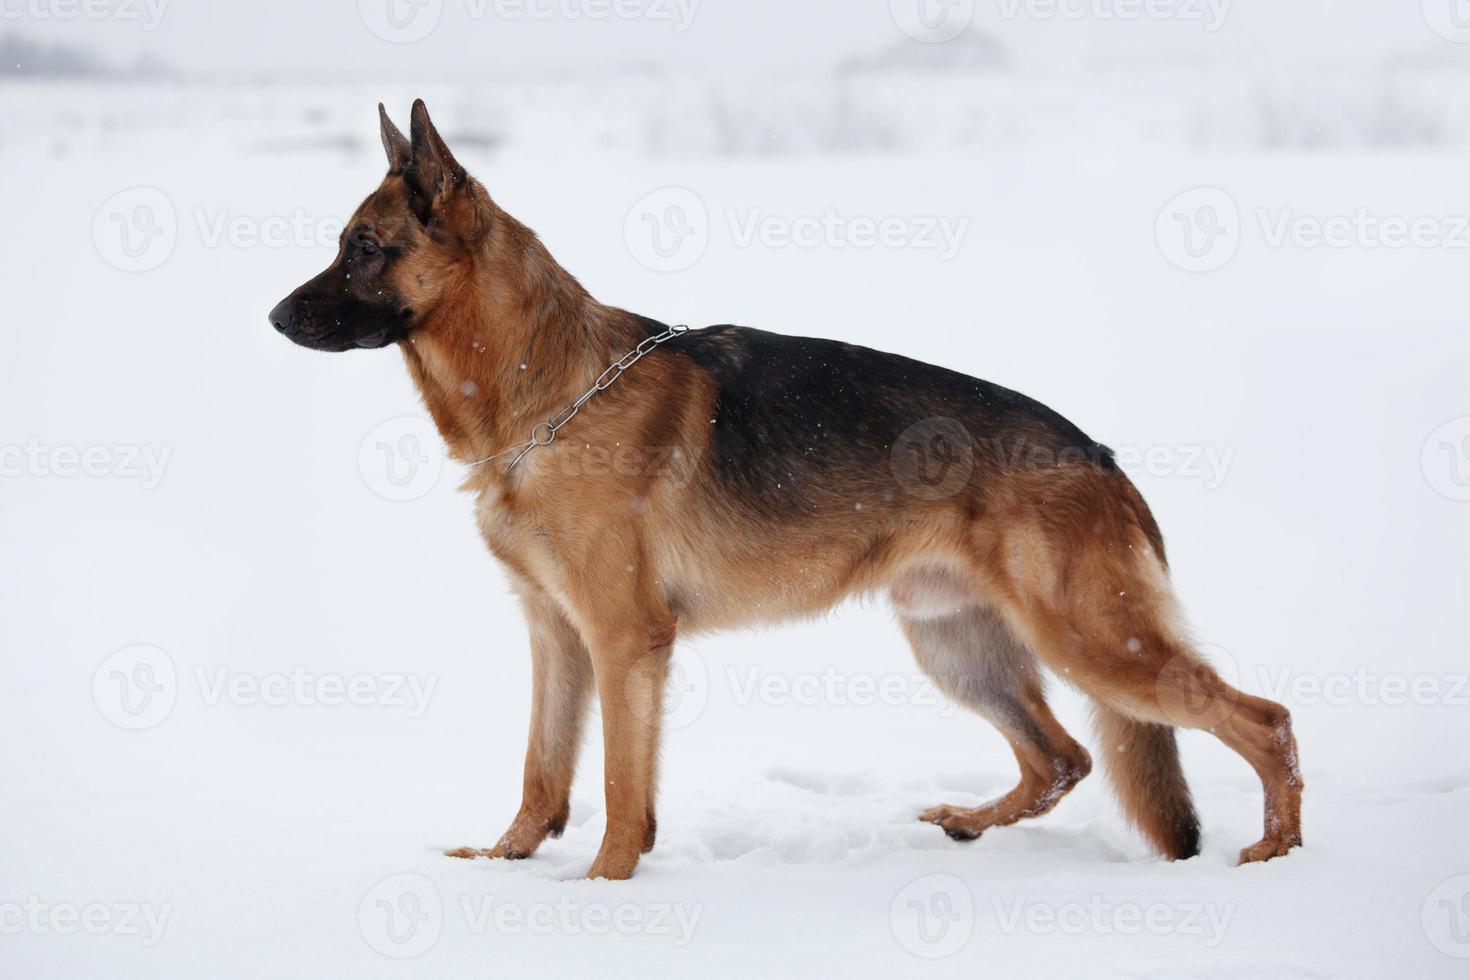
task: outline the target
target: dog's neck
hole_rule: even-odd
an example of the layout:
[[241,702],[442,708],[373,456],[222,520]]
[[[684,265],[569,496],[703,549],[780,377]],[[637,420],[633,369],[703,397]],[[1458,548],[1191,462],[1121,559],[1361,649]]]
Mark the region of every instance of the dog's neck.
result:
[[[528,440],[533,428],[576,398],[606,366],[639,341],[636,317],[600,304],[553,258],[530,230],[502,213],[485,243],[465,265],[454,272],[438,309],[401,345],[412,376],[452,456],[465,464],[479,461]],[[502,460],[479,468],[503,474]]]

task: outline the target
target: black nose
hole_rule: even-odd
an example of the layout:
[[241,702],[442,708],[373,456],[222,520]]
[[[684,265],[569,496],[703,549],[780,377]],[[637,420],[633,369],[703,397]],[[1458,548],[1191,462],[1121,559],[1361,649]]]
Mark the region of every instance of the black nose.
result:
[[288,297],[273,308],[268,315],[270,321],[277,331],[284,333],[288,330],[295,315],[295,303],[293,299]]

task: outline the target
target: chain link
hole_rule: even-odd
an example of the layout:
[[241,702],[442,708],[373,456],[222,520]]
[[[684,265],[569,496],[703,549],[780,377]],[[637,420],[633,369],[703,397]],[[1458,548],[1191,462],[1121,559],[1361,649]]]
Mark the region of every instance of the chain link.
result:
[[599,392],[606,390],[639,360],[658,346],[688,331],[688,326],[681,324],[669,327],[661,333],[646,338],[603,371],[591,387],[572,403],[551,418],[534,426],[527,441],[480,460],[467,464],[473,467],[513,453],[517,454],[505,471],[509,474],[534,448],[552,444],[561,429],[576,416],[584,404]]

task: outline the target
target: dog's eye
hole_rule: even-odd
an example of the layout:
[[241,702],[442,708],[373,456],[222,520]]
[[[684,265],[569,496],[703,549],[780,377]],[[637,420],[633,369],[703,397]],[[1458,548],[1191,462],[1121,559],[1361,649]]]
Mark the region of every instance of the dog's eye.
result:
[[351,242],[356,253],[362,255],[370,255],[375,254],[379,251],[380,247],[377,241],[365,232],[360,231],[353,234]]

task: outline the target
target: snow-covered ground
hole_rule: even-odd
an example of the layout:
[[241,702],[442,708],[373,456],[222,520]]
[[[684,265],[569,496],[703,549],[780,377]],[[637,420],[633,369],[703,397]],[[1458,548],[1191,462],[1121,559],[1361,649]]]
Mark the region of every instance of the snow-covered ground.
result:
[[[1463,148],[1280,152],[1128,143],[1094,152],[1022,139],[995,146],[900,140],[875,152],[686,153],[647,134],[568,141],[555,95],[506,120],[469,95],[446,96],[442,116],[464,162],[602,299],[676,323],[730,322],[845,339],[938,362],[1036,395],[1124,454],[1166,532],[1177,583],[1201,638],[1245,689],[1279,698],[1294,710],[1306,781],[1305,847],[1285,860],[1236,869],[1233,855],[1260,834],[1259,784],[1246,765],[1203,734],[1182,740],[1207,839],[1198,860],[1163,864],[1126,828],[1099,773],[1045,818],[959,845],[914,818],[936,802],[977,803],[1010,788],[1014,761],[991,727],[950,707],[922,683],[886,608],[850,605],[821,621],[682,644],[661,782],[658,846],[628,883],[580,881],[601,837],[600,741],[589,733],[567,834],[522,864],[451,861],[443,847],[493,843],[517,806],[530,682],[523,627],[395,351],[325,356],[290,346],[266,325],[266,310],[330,259],[337,225],[381,176],[373,102],[406,114],[409,90],[349,92],[321,111],[287,91],[176,90],[137,100],[81,86],[0,90],[5,349],[0,371],[0,723],[7,772],[0,807],[0,973],[7,977],[503,976],[648,975],[1295,977],[1462,977],[1470,954],[1470,692],[1465,635],[1470,576],[1470,369]],[[1057,684],[1063,723],[1090,743],[1085,703]],[[54,107],[126,104],[132,111],[57,117]],[[325,128],[354,142],[294,138]]]

